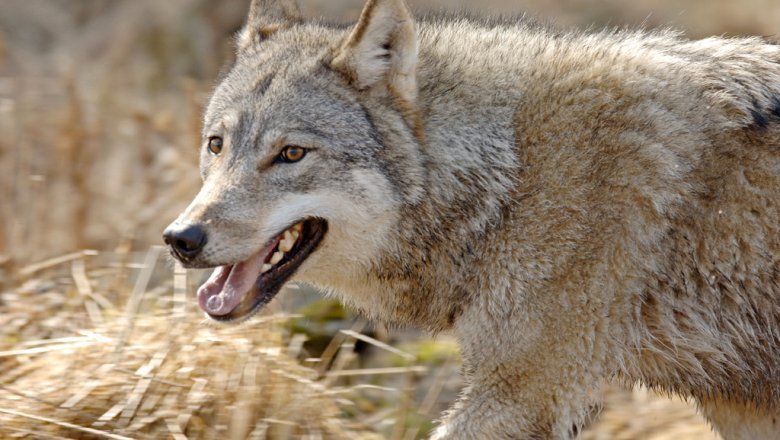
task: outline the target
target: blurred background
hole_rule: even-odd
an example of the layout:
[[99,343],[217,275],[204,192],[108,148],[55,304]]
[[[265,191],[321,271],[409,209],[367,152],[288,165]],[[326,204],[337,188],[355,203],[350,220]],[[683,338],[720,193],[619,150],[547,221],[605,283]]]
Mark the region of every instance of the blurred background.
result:
[[[232,56],[232,35],[241,27],[249,0],[0,0],[0,303],[0,437],[104,438],[105,433],[132,438],[249,438],[413,438],[424,436],[439,411],[455,398],[459,386],[457,350],[446,334],[433,341],[411,331],[389,331],[364,322],[303,287],[285,294],[268,312],[246,327],[226,329],[207,326],[192,306],[193,288],[203,274],[176,272],[159,247],[161,231],[188,203],[199,187],[197,166],[202,108],[221,68]],[[753,35],[776,36],[780,30],[780,3],[776,0],[495,0],[486,2],[410,0],[417,10],[471,8],[493,13],[527,13],[562,26],[593,27],[621,25],[680,28],[688,37]],[[715,438],[690,405],[644,391],[608,386],[603,414],[586,433],[584,438]],[[304,15],[339,21],[355,20],[364,0],[300,0]],[[242,370],[238,379],[224,372]]]

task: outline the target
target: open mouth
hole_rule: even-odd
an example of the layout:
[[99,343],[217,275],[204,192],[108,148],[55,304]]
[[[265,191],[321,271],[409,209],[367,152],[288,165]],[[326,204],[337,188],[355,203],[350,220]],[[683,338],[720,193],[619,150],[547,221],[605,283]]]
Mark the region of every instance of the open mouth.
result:
[[247,260],[236,264],[218,267],[198,291],[199,306],[213,319],[219,321],[230,321],[248,318],[258,311],[275,297],[283,285],[296,271],[310,254],[315,251],[327,232],[327,223],[320,219],[309,219],[295,224],[278,235],[265,247]]

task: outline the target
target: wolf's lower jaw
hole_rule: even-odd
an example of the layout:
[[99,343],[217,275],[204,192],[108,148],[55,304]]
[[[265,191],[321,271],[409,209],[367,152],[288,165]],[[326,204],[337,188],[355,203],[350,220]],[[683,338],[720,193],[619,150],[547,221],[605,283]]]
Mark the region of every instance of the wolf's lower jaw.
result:
[[327,232],[327,222],[321,219],[308,219],[296,223],[278,235],[266,246],[247,260],[236,264],[217,267],[208,280],[198,291],[198,298],[201,309],[212,319],[225,322],[247,319],[272,300],[284,284],[296,271],[309,255],[315,251]]

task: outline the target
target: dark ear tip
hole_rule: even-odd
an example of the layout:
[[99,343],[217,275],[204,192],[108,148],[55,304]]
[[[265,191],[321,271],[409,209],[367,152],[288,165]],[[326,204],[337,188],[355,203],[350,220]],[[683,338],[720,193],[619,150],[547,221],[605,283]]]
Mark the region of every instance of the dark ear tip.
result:
[[279,28],[288,27],[292,25],[301,23],[303,18],[296,0],[252,0],[250,7],[246,26],[244,30],[254,33],[261,29],[273,27]]
[[284,17],[287,18],[294,18],[301,17],[301,12],[298,4],[296,0],[252,0],[249,10],[250,18],[257,18],[263,16],[272,16],[278,18]]
[[239,52],[244,51],[263,41],[268,39],[281,30],[303,23],[304,19],[297,4],[296,0],[252,0],[246,24],[236,37],[236,47]]

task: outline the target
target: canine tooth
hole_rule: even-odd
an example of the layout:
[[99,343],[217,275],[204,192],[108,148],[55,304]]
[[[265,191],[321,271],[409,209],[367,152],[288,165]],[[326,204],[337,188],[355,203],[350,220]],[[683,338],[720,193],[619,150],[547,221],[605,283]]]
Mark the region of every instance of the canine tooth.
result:
[[261,273],[265,273],[269,271],[273,268],[273,265],[271,264],[264,264],[261,269]]
[[292,249],[294,242],[291,235],[289,240],[286,238],[279,242],[278,250],[284,253],[288,252]]
[[277,264],[283,259],[284,255],[284,253],[282,252],[275,252],[271,258],[270,262],[272,265],[276,265]]
[[283,239],[285,241],[290,241],[290,240],[292,236],[291,230],[286,230],[285,232],[284,230]]
[[303,228],[303,224],[301,223],[297,223],[299,224],[296,224],[292,227],[293,231],[301,232]]
[[299,238],[300,234],[300,232],[296,230],[293,230],[292,233],[293,240],[297,240]]

